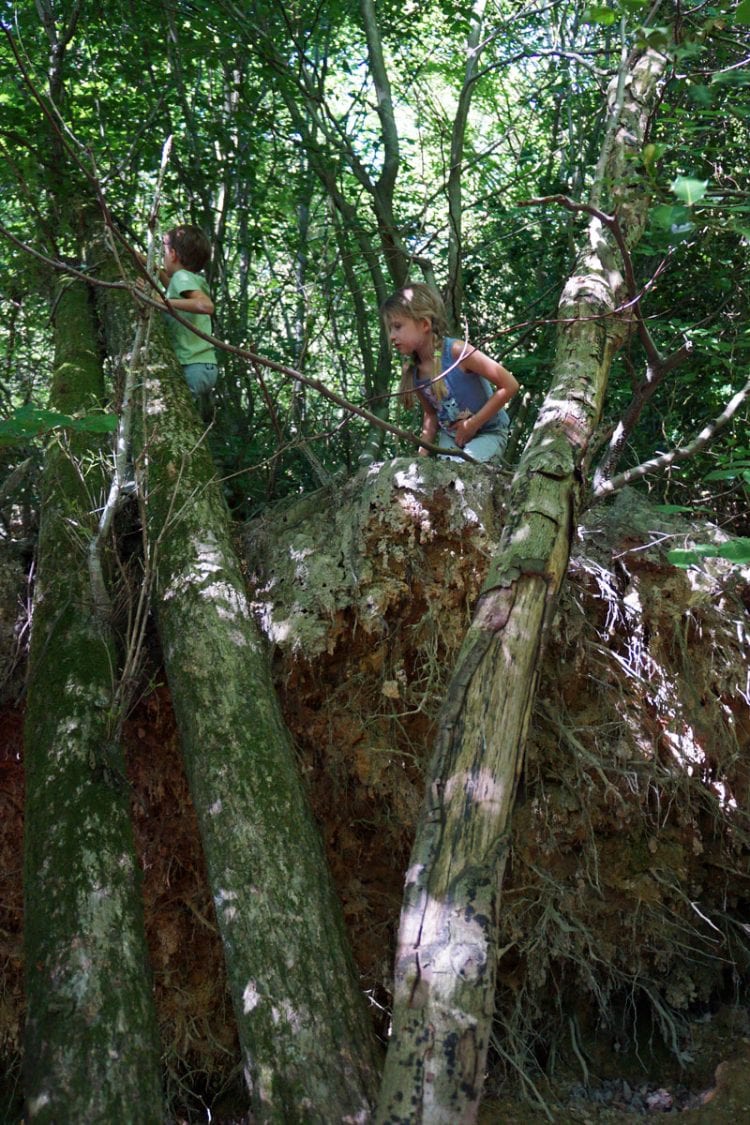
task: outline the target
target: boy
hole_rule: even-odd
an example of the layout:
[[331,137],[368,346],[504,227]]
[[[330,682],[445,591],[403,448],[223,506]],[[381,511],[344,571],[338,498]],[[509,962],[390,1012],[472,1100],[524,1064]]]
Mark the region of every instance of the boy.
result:
[[[211,334],[211,316],[215,308],[206,281],[200,274],[210,259],[210,244],[203,232],[194,226],[182,225],[169,230],[164,237],[164,265],[158,272],[159,279],[166,288],[166,297],[173,309],[202,332]],[[166,328],[172,345],[194,399],[201,399],[203,407],[219,376],[214,347],[171,316],[166,315]]]

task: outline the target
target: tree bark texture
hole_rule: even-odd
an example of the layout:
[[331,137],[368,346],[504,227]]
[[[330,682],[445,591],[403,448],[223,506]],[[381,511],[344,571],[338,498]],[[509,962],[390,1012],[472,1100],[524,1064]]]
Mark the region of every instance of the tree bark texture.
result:
[[[563,290],[559,310],[561,321],[552,384],[514,478],[508,500],[509,517],[451,681],[441,718],[427,794],[407,874],[396,959],[393,1026],[377,1119],[389,1125],[456,1125],[475,1121],[482,1088],[494,1003],[500,888],[508,846],[510,822],[546,628],[551,619],[567,567],[581,483],[580,463],[601,413],[611,357],[629,329],[625,318],[615,314],[626,288],[613,239],[599,218],[590,218],[573,273]],[[666,59],[650,50],[634,59],[622,84],[605,176],[615,195],[623,236],[631,246],[638,240],[646,218],[647,198],[629,190],[625,177],[625,155],[639,148]]]
[[[129,811],[129,796],[112,703],[117,674],[117,656],[108,625],[95,614],[86,565],[88,542],[95,532],[105,485],[102,440],[79,435],[50,442],[45,463],[34,605],[25,740],[26,800],[25,823],[25,984],[28,1008],[24,1064],[27,1121],[63,1123],[157,1123],[163,1120],[159,1043],[148,970],[139,881]],[[51,403],[61,411],[89,410],[102,404],[103,381],[92,304],[85,286],[63,286],[56,311],[56,362]]]
[[[292,1123],[366,1120],[376,1095],[379,1063],[375,1041],[318,834],[271,681],[265,644],[250,613],[239,563],[230,536],[229,519],[198,415],[160,326],[155,325],[143,382],[143,433],[136,463],[142,486],[154,576],[154,600],[160,639],[224,950],[254,1120]],[[107,324],[113,349],[123,352],[132,329],[131,309],[108,302]]]

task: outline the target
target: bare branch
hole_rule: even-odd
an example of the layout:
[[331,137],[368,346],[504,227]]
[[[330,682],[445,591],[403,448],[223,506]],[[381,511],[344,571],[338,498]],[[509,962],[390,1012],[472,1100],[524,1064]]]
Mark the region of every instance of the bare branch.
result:
[[668,453],[659,455],[604,482],[593,490],[593,497],[598,500],[610,496],[626,485],[650,475],[662,472],[674,464],[691,458],[711,443],[719,432],[728,424],[740,408],[750,397],[750,377],[744,387],[731,399],[722,412],[699,433],[688,445],[677,448]]
[[693,344],[687,340],[680,348],[663,360],[657,355],[657,360],[648,362],[645,376],[636,388],[630,403],[612,433],[607,450],[595,472],[594,479],[594,489],[595,493],[601,483],[608,478],[616,466],[627,441],[645,407],[669,373],[682,363],[692,354]]
[[[147,349],[152,313],[150,309],[139,321],[130,353],[115,445],[116,450],[114,471],[107,499],[100,516],[97,532],[89,544],[88,559],[90,577],[95,604],[101,613],[109,607],[103,573],[101,557],[102,547],[108,535],[121,500],[123,489],[128,473],[128,466],[131,456],[131,436],[133,409],[133,395],[136,373],[141,368],[141,358]],[[162,185],[171,149],[172,137],[164,144],[156,187],[149,218],[149,232],[150,242],[147,263],[148,268],[153,265],[154,248],[151,236],[160,204]]]

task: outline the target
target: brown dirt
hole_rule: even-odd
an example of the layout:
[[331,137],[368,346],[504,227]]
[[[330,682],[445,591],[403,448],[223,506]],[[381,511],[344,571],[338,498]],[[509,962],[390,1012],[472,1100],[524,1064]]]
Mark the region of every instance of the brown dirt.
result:
[[[515,818],[512,860],[506,875],[495,1053],[482,1118],[483,1122],[631,1121],[634,1112],[680,1111],[686,1120],[742,1120],[748,1033],[745,990],[748,973],[750,724],[747,693],[748,577],[719,563],[700,578],[669,566],[652,530],[670,521],[628,496],[586,523],[547,649]],[[273,642],[276,683],[323,836],[376,1024],[385,1034],[392,947],[407,860],[441,694],[498,535],[499,523],[487,485],[430,463],[426,483],[399,461],[333,495],[287,507],[247,532],[248,578],[259,620]],[[237,1051],[215,923],[166,688],[160,685],[142,700],[126,728],[151,956],[169,1080],[176,1104],[201,1106],[185,1087],[212,1101],[220,1119],[219,1089],[233,1090]],[[20,713],[3,712],[0,799],[12,814],[0,817],[3,989],[0,993],[0,1042],[11,1059],[18,1047],[20,1004]],[[668,545],[681,545],[691,529],[674,523]]]

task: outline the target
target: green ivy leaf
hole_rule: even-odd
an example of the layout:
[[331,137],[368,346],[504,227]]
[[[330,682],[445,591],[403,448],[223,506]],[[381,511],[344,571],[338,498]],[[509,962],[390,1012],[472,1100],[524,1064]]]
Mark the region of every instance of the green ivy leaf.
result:
[[94,414],[71,420],[70,427],[78,432],[101,433],[111,433],[117,431],[118,419],[117,415],[111,414]]

